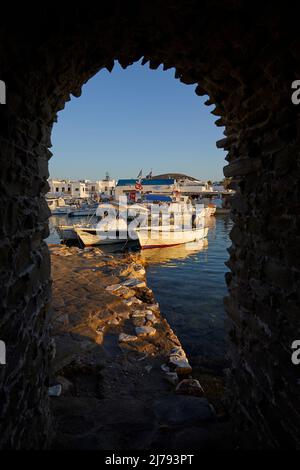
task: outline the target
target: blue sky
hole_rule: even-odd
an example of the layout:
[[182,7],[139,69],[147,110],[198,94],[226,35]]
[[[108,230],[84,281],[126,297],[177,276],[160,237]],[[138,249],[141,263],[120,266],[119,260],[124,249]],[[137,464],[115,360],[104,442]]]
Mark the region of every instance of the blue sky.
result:
[[53,156],[50,161],[50,176],[56,178],[87,179],[102,179],[107,171],[113,178],[125,178],[136,177],[141,168],[144,176],[152,168],[154,174],[169,172],[180,172],[204,179],[218,180],[224,178],[222,169],[225,164],[225,152],[216,148],[215,142],[223,137],[223,129],[215,126],[214,121],[218,118],[209,113],[214,107],[208,107],[203,104],[207,97],[200,97],[195,94],[195,85],[184,85],[174,77],[174,69],[163,71],[161,67],[156,70],[149,69],[148,65],[142,66],[138,62],[124,71],[117,62],[111,74],[103,69],[84,85],[81,98],[72,98],[58,115],[58,123],[54,124],[52,136],[52,148]]

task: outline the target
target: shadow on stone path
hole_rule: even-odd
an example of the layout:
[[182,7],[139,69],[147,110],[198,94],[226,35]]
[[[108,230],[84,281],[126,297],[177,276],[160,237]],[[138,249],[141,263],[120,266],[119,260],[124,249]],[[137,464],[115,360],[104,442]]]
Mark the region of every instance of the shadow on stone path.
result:
[[[180,350],[180,343],[166,321],[162,318],[151,291],[144,284],[144,271],[138,267],[138,255],[108,257],[99,250],[82,250],[52,247],[53,303],[53,337],[56,351],[54,355],[52,385],[61,384],[61,393],[50,398],[55,424],[55,437],[53,443],[54,449],[127,450],[178,450],[221,449],[230,447],[231,424],[219,422],[216,413],[205,396],[197,390],[197,397],[191,387],[182,394],[175,393],[176,383],[185,380],[189,383],[193,380],[185,362],[171,364],[170,359],[173,349]],[[116,295],[111,289],[120,282]],[[123,342],[120,333],[128,335]]]

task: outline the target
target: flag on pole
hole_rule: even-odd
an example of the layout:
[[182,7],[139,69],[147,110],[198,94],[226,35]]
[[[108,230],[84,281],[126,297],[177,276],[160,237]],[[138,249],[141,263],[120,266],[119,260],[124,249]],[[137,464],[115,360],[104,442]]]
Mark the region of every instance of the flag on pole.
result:
[[142,170],[140,170],[139,175],[138,173],[137,180],[135,185],[135,189],[139,191],[143,190],[141,189],[143,188],[141,183],[142,179]]

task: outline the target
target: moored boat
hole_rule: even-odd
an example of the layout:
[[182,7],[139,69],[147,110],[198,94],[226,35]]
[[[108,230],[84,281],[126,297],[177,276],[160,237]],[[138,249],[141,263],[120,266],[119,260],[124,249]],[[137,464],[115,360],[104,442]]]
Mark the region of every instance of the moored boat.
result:
[[114,237],[111,233],[111,236],[107,235],[107,237],[100,231],[95,227],[94,228],[90,227],[82,227],[78,228],[75,228],[76,235],[82,242],[86,246],[91,246],[104,245],[120,243],[126,243],[128,239],[128,235],[122,235],[117,231]]
[[74,228],[74,226],[70,225],[69,226],[63,225],[59,225],[55,227],[58,234],[61,240],[65,242],[72,240],[76,240],[78,237]]
[[76,208],[76,206],[74,205],[66,204],[65,200],[62,198],[47,198],[46,201],[51,212],[51,215],[63,215],[68,214]]
[[65,242],[76,240],[80,241],[87,246],[112,244],[119,243],[123,243],[131,239],[137,240],[137,236],[131,238],[128,232],[129,229],[128,224],[135,219],[135,217],[141,214],[147,215],[149,211],[147,208],[137,204],[126,207],[114,202],[94,205],[92,209],[87,207],[79,209],[69,216],[91,215],[90,223],[67,225],[58,225],[56,229],[61,239]]
[[75,210],[70,211],[68,214],[69,217],[83,217],[87,216],[87,217],[95,215],[98,207],[98,204],[94,204],[90,205],[85,205]]
[[204,227],[198,228],[185,228],[166,225],[167,226],[149,227],[138,227],[136,230],[139,240],[140,244],[143,249],[156,248],[169,247],[173,246],[180,245],[200,240],[206,237],[208,232],[208,228]]
[[121,218],[115,218],[111,219],[108,217],[103,217],[96,225],[92,226],[74,226],[74,229],[78,237],[82,242],[86,246],[103,245],[121,243],[126,243],[130,238],[128,230],[128,226],[127,221]]

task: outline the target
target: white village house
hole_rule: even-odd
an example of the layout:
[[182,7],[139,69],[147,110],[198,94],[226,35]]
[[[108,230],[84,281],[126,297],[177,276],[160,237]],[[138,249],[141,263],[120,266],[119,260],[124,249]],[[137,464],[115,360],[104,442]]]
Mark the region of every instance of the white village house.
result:
[[48,181],[50,188],[48,194],[47,192],[47,197],[60,197],[81,198],[85,198],[89,196],[86,190],[86,186],[84,182],[79,181],[63,180],[49,179]]
[[85,179],[86,190],[89,194],[91,196],[98,195],[96,196],[100,195],[108,197],[114,197],[115,193],[115,191],[116,183],[114,179],[104,178],[106,179],[94,181],[86,180]]
[[50,188],[47,197],[52,198],[62,197],[79,198],[86,198],[94,196],[100,196],[113,197],[115,190],[115,180],[107,179],[93,181],[87,180],[74,181],[70,180],[63,180],[49,179],[48,181]]

